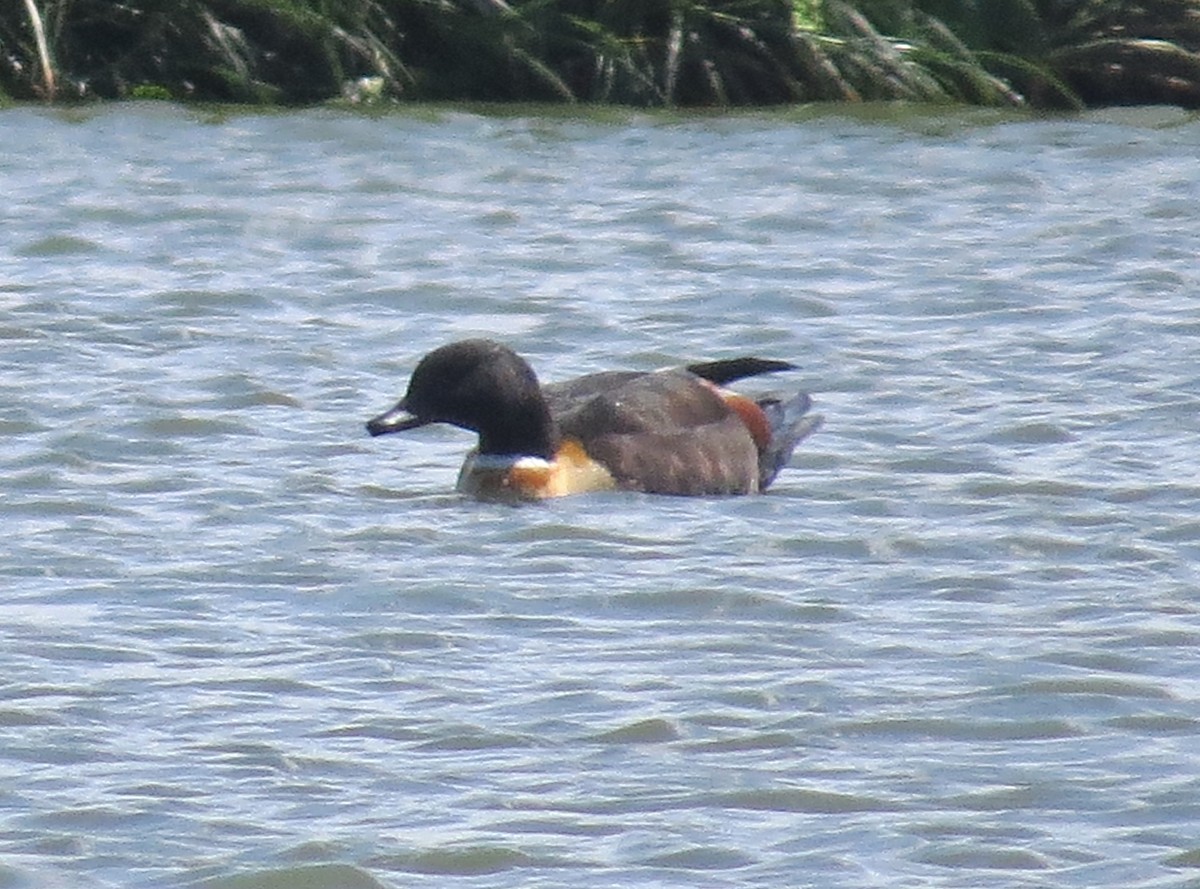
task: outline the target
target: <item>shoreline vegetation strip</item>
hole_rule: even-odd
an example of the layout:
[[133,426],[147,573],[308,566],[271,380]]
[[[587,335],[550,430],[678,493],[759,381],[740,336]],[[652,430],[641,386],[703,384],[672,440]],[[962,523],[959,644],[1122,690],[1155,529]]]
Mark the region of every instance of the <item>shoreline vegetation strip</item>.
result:
[[638,107],[751,107],[813,102],[899,101],[1064,110],[1106,105],[1163,104],[1200,109],[1200,0],[586,0],[125,0],[22,0],[0,10],[0,99],[68,103],[127,98],[276,105],[427,101],[591,103]]

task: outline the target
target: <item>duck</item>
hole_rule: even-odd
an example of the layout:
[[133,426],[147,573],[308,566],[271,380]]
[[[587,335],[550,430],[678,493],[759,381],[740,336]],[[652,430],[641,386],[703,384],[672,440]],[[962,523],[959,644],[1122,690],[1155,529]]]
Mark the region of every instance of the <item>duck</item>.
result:
[[748,377],[798,369],[791,362],[753,357],[716,360],[656,371],[604,371],[542,386],[529,362],[503,343],[483,338],[455,341],[434,350],[417,362],[402,400],[365,424],[371,437],[403,432],[439,422],[475,433],[479,441],[466,457],[455,485],[459,492],[482,501],[534,501],[589,492],[620,490],[679,496],[749,495],[766,491],[790,459],[796,445],[821,427],[823,417],[809,413],[813,401],[806,393],[755,398],[726,389],[726,384]]

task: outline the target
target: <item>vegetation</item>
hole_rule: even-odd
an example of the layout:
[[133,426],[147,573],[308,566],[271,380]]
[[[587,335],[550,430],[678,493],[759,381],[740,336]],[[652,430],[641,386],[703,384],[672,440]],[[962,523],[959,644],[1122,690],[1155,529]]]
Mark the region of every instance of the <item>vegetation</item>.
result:
[[900,100],[1071,108],[1088,104],[1163,103],[1200,108],[1200,0],[436,0],[13,0],[0,8],[0,96],[59,101],[130,97],[301,104],[341,97],[348,101],[441,100],[604,102],[643,106],[726,106],[818,101]]

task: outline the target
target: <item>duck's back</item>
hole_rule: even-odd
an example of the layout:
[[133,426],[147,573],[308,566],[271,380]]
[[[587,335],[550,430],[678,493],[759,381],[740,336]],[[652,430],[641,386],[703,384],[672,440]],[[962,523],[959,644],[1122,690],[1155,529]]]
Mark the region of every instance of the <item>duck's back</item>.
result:
[[758,449],[749,429],[714,386],[683,369],[646,373],[605,372],[545,387],[546,397],[563,438],[577,440],[591,457],[605,466],[621,487],[653,493],[686,494],[726,494],[751,493],[759,489]]

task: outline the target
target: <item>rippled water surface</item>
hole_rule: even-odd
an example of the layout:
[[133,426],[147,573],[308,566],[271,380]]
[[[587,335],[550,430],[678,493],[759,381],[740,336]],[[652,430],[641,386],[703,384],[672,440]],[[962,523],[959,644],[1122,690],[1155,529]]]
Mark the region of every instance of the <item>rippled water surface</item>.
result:
[[[1200,121],[1167,111],[1131,111],[1067,120],[822,112],[701,118],[425,111],[368,118],[320,110],[244,117],[128,105],[86,112],[1,111],[0,466],[5,537],[0,560],[0,887],[727,887],[1198,886],[1200,877]],[[522,508],[476,505],[451,492],[468,436],[446,428],[369,440],[361,422],[397,398],[417,357],[449,339],[497,335],[528,356],[545,379],[751,353],[798,361],[801,372],[751,384],[808,388],[828,420],[766,497],[697,500],[605,494]]]

